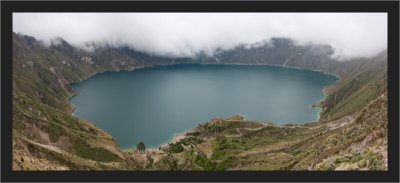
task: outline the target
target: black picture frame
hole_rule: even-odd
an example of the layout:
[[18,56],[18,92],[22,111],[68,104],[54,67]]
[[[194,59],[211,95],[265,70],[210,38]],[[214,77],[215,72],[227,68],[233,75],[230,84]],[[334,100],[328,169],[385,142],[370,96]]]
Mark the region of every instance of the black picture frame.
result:
[[[332,182],[345,181],[350,182],[354,181],[361,182],[399,182],[399,1],[393,1],[262,1],[139,1],[102,1],[98,2],[92,1],[40,1],[36,2],[30,1],[1,1],[1,8],[1,128],[1,181],[16,182],[34,181],[39,182],[52,182],[56,181],[71,182],[77,181],[106,182],[132,182],[136,181],[143,182],[203,182],[208,181],[217,182],[221,181],[228,182],[286,182],[290,181],[313,182]],[[12,16],[13,12],[386,12],[388,17],[388,130],[388,171],[12,171],[12,164],[12,75]]]

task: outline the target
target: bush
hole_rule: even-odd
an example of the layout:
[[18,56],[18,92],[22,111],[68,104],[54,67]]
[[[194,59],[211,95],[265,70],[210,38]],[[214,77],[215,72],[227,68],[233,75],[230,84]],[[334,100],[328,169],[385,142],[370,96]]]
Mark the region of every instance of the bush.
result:
[[203,153],[199,153],[196,157],[194,162],[199,166],[200,166],[205,170],[215,170],[216,168],[216,164],[217,163],[213,162],[206,157]]
[[218,170],[225,170],[229,168],[229,166],[230,168],[232,164],[237,161],[237,157],[233,156],[229,156],[219,163],[217,164],[215,169]]
[[365,167],[367,164],[365,159],[362,159],[362,160],[358,162],[358,167],[361,168]]
[[197,137],[187,137],[189,138],[182,139],[182,140],[178,142],[173,144],[169,144],[169,151],[172,153],[179,153],[184,151],[184,148],[181,146],[183,145],[187,146],[191,144],[198,144],[203,142],[203,140],[201,139],[195,138]]
[[335,168],[336,167],[332,164],[327,162],[325,163],[324,163],[321,165],[320,166],[321,169],[324,170],[334,170]]
[[118,156],[105,149],[97,147],[92,148],[91,146],[82,140],[80,139],[78,139],[73,142],[73,146],[75,151],[77,155],[83,158],[89,159],[97,161],[109,162],[112,161],[117,161],[121,160]]
[[170,152],[173,153],[178,153],[183,152],[184,149],[183,148],[181,145],[181,143],[176,143],[174,144],[170,144],[169,149]]

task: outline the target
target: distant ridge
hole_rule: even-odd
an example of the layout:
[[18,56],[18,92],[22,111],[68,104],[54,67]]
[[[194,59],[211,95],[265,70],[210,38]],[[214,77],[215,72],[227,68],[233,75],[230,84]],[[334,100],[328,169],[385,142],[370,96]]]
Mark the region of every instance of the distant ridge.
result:
[[[66,169],[83,170],[134,170],[141,169],[174,170],[229,170],[233,169],[266,170],[312,170],[355,169],[382,170],[387,169],[387,100],[387,50],[371,58],[358,58],[347,61],[339,61],[332,58],[333,48],[328,45],[296,45],[292,40],[285,38],[275,38],[267,44],[260,43],[256,46],[242,45],[231,50],[221,51],[212,56],[200,55],[196,58],[181,58],[177,59],[152,56],[126,48],[101,47],[91,52],[74,47],[61,38],[48,47],[33,37],[13,33],[13,170],[62,170]],[[147,155],[141,155],[134,151],[122,151],[113,137],[89,122],[72,116],[73,107],[67,100],[77,92],[71,88],[70,83],[78,82],[98,73],[174,64],[179,63],[274,65],[315,70],[340,76],[340,81],[326,89],[327,98],[319,104],[324,108],[319,122],[299,126],[293,125],[277,126],[272,123],[262,123],[245,120],[241,118],[213,120],[194,129],[180,140],[158,150],[147,151]]]

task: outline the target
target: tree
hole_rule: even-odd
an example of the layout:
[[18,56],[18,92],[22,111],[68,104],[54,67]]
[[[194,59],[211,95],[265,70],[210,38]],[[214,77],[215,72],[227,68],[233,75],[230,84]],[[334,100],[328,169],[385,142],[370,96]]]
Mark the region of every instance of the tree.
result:
[[145,145],[142,141],[138,143],[140,144],[137,145],[137,149],[142,155],[145,151]]

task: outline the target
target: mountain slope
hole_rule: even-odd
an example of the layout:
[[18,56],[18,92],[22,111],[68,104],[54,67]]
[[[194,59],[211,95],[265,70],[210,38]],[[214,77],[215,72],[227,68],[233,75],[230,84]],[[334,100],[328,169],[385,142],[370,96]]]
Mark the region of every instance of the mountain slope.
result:
[[381,94],[387,87],[387,52],[385,51],[370,59],[363,62],[364,63],[358,67],[360,68],[356,70],[350,75],[345,77],[332,87],[328,89],[328,96],[323,103],[324,111],[321,117],[326,117],[335,119],[354,112],[359,110],[363,106],[364,106],[373,100]]
[[[60,38],[57,43],[47,47],[33,37],[13,34],[13,169],[18,170],[79,169],[84,170],[120,169],[125,170],[148,169],[182,170],[263,169],[292,169],[296,170],[315,169],[387,169],[386,155],[387,103],[386,85],[387,69],[387,51],[372,58],[361,58],[343,62],[331,58],[333,51],[332,47],[325,45],[297,45],[290,39],[276,38],[269,42],[262,42],[255,45],[243,45],[231,50],[219,51],[213,56],[199,55],[195,58],[165,58],[153,56],[125,48],[102,47],[90,52],[75,47]],[[116,142],[111,136],[90,122],[79,119],[71,115],[74,108],[67,100],[76,93],[69,84],[83,80],[95,74],[107,71],[132,70],[138,68],[180,63],[225,64],[250,64],[275,65],[316,70],[337,75],[341,80],[326,90],[327,97],[321,104],[323,111],[319,122],[302,125],[292,125],[278,126],[271,123],[248,121],[239,116],[235,116],[229,119],[215,119],[194,129],[183,138],[157,150],[148,150],[144,156],[133,150],[121,150]]]
[[299,45],[290,39],[284,38],[274,38],[267,42],[260,42],[253,45],[245,45],[239,46],[234,49],[225,51],[217,52],[215,56],[206,60],[206,62],[215,63],[213,62],[222,63],[230,63],[253,64],[276,65],[281,66],[317,70],[341,77],[359,68],[359,64],[362,64],[365,58],[356,58],[346,62],[336,60],[331,58],[334,52],[334,48],[328,45],[317,45],[313,44],[303,45]]
[[371,102],[359,112],[333,121],[302,125],[292,125],[278,126],[268,123],[249,121],[242,119],[215,119],[194,129],[182,140],[172,144],[164,149],[168,154],[151,165],[153,169],[167,168],[175,164],[174,169],[183,170],[335,170],[387,170],[387,98],[386,94],[383,94]]

